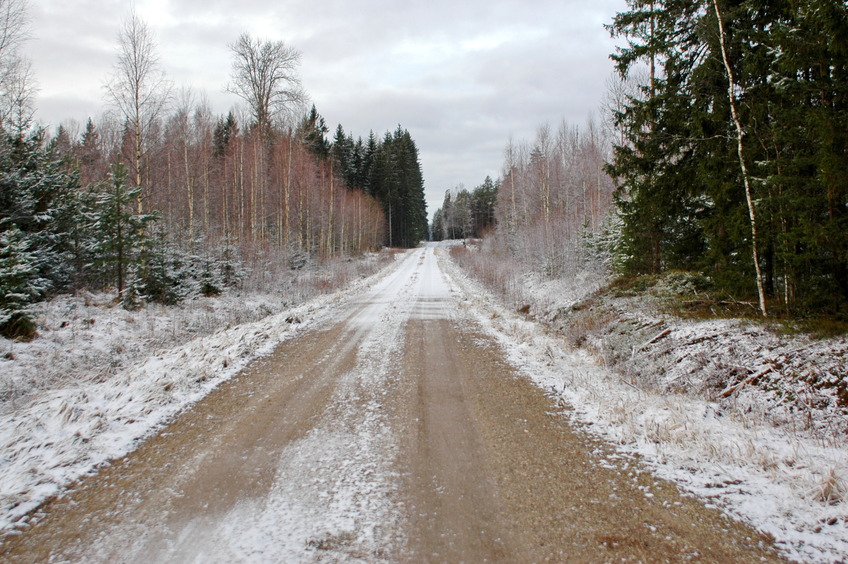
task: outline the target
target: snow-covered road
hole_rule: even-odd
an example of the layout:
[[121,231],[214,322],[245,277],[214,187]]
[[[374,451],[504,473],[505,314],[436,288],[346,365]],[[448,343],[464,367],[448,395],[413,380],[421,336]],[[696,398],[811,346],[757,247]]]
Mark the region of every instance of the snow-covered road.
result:
[[[533,337],[504,344],[503,324],[520,333],[523,322],[482,299],[478,289],[447,265],[444,249],[430,246],[412,251],[384,273],[334,297],[188,345],[138,369],[121,382],[75,390],[44,399],[28,416],[40,418],[34,428],[26,428],[26,414],[0,421],[0,430],[15,434],[4,446],[2,508],[9,521],[100,461],[131,451],[135,436],[150,436],[129,454],[101,467],[31,514],[0,545],[2,560],[261,562],[362,561],[514,561],[685,558],[696,555],[726,561],[776,558],[765,537],[692,498],[647,470],[643,464],[576,426],[563,405],[525,377],[526,372],[571,374],[587,370],[586,358],[559,356],[546,341],[539,350],[568,364],[536,366]],[[167,418],[172,421],[154,433],[148,431]],[[260,349],[268,353],[247,365]]]

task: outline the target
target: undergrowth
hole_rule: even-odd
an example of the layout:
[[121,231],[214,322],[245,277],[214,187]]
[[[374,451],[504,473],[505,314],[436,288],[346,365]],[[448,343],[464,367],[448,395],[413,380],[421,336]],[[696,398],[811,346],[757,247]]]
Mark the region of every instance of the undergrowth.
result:
[[844,312],[819,313],[812,315],[801,309],[796,311],[788,310],[780,300],[772,299],[767,303],[769,317],[763,318],[754,297],[740,297],[724,294],[717,291],[709,277],[696,273],[681,271],[670,271],[659,275],[620,276],[612,281],[602,293],[621,298],[645,296],[653,300],[661,312],[689,320],[742,319],[761,324],[776,332],[790,336],[805,336],[815,339],[828,339],[848,335],[848,318]]
[[717,293],[709,277],[682,271],[635,277],[617,278],[597,290],[583,293],[576,302],[570,296],[541,296],[524,286],[536,284],[548,289],[511,261],[461,246],[451,250],[453,260],[520,312],[542,323],[561,336],[568,346],[589,351],[601,364],[619,374],[624,381],[637,388],[659,394],[681,393],[714,401],[717,407],[730,413],[807,432],[820,439],[841,442],[848,429],[848,344],[842,321],[831,318],[810,319],[783,317],[762,319],[756,303]]

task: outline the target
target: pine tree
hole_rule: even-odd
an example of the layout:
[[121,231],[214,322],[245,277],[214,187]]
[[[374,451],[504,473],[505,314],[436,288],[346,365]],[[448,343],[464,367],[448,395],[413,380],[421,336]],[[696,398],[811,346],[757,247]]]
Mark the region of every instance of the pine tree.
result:
[[31,304],[43,296],[50,283],[39,274],[39,259],[36,252],[30,252],[30,245],[24,233],[14,225],[0,232],[0,335],[11,338],[31,339],[35,334],[35,326],[31,318]]

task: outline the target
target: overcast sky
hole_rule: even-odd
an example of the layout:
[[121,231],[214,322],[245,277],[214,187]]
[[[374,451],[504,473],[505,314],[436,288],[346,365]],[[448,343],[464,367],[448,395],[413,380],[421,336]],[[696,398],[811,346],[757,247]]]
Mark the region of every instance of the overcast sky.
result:
[[[229,79],[231,57],[228,47],[243,31],[263,39],[282,40],[302,52],[301,74],[304,85],[332,132],[340,122],[347,132],[365,138],[372,129],[379,135],[400,125],[408,129],[419,147],[430,214],[440,206],[445,190],[461,184],[472,189],[487,176],[499,177],[504,147],[510,139],[531,139],[540,124],[565,120],[579,125],[599,109],[612,69],[608,56],[614,45],[603,25],[625,7],[625,0],[240,0],[137,0],[136,9],[155,34],[163,67],[175,84],[206,95],[216,113],[224,114],[239,101],[223,91]],[[89,116],[97,118],[105,108],[103,85],[117,58],[117,33],[131,6],[127,0],[31,0],[32,38],[26,46],[39,85],[38,120],[51,128],[71,118],[83,124]]]

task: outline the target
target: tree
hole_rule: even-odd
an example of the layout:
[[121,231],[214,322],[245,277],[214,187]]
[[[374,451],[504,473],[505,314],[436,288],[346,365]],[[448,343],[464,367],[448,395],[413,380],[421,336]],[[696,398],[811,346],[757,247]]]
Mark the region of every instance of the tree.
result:
[[149,28],[133,8],[129,16],[125,19],[118,36],[119,52],[113,75],[107,82],[105,86],[108,98],[125,119],[132,137],[133,156],[132,161],[135,187],[139,188],[136,198],[137,213],[142,214],[144,210],[144,198],[148,196],[149,188],[144,185],[142,160],[151,127],[162,114],[170,98],[172,84],[167,79],[160,65],[153,36]]
[[75,149],[77,160],[79,164],[80,174],[80,182],[81,186],[85,187],[92,183],[97,182],[103,179],[107,173],[107,168],[103,153],[103,149],[100,134],[92,119],[89,118],[82,136],[81,142]]
[[12,132],[22,137],[32,123],[34,111],[35,84],[30,62],[20,52],[20,47],[27,37],[29,22],[27,0],[0,0],[0,125],[8,132]]
[[488,175],[482,184],[476,187],[471,194],[472,235],[476,237],[482,236],[485,230],[494,225],[495,219],[495,209],[500,182],[495,182]]
[[304,104],[307,98],[297,71],[300,61],[300,52],[281,41],[272,41],[253,38],[244,32],[230,47],[234,57],[231,75],[232,81],[227,90],[246,101],[254,118],[254,125],[265,133],[275,120],[292,113]]
[[619,183],[618,202],[622,217],[622,243],[630,257],[626,265],[632,272],[657,272],[674,267],[708,272],[718,288],[733,295],[757,295],[762,314],[767,313],[767,299],[779,298],[787,310],[840,311],[848,302],[848,188],[848,5],[838,0],[710,2],[631,0],[609,28],[629,41],[612,56],[623,79],[649,57],[656,65],[656,74],[614,112],[621,136],[609,169]]
[[70,268],[65,255],[69,250],[73,231],[79,224],[74,207],[74,198],[78,184],[75,174],[68,172],[61,160],[52,152],[44,147],[44,130],[37,130],[22,138],[15,135],[11,136],[0,130],[0,232],[13,227],[22,231],[29,252],[35,253],[38,259],[39,275],[50,281],[52,286],[57,289],[65,288],[71,278]]
[[36,93],[35,80],[32,70],[31,61],[21,56],[17,56],[5,70],[0,87],[2,91],[0,95],[0,122],[18,137],[23,137],[33,124],[35,112],[35,99]]
[[334,170],[344,178],[345,185],[348,189],[361,188],[363,187],[357,184],[359,169],[361,166],[361,152],[362,146],[361,139],[358,146],[351,135],[346,135],[341,124],[339,124],[334,135],[331,152],[334,160]]
[[93,253],[96,258],[94,266],[108,271],[115,285],[119,300],[125,302],[128,276],[134,270],[139,270],[145,259],[142,252],[146,245],[145,236],[145,227],[155,219],[154,215],[133,213],[131,204],[138,198],[139,188],[126,185],[126,170],[122,162],[112,166],[108,185],[99,193],[92,215],[92,229],[99,234]]
[[767,308],[760,263],[757,236],[757,227],[756,214],[751,187],[751,181],[746,162],[743,140],[744,132],[739,116],[735,91],[736,85],[728,56],[726,41],[726,35],[718,0],[713,0],[713,5],[715,12],[719,36],[720,50],[726,73],[728,96],[732,119],[736,133],[737,152],[739,164],[745,191],[746,202],[750,220],[752,255],[756,276],[756,283],[760,309],[763,316],[767,317]]
[[0,335],[10,338],[32,338],[36,331],[30,317],[30,307],[47,289],[49,282],[40,275],[37,254],[29,250],[29,243],[24,235],[16,226],[0,232]]
[[296,135],[307,150],[313,154],[319,161],[323,161],[329,157],[331,144],[327,141],[326,136],[329,130],[324,119],[317,111],[315,105],[312,105],[309,113],[300,122]]

